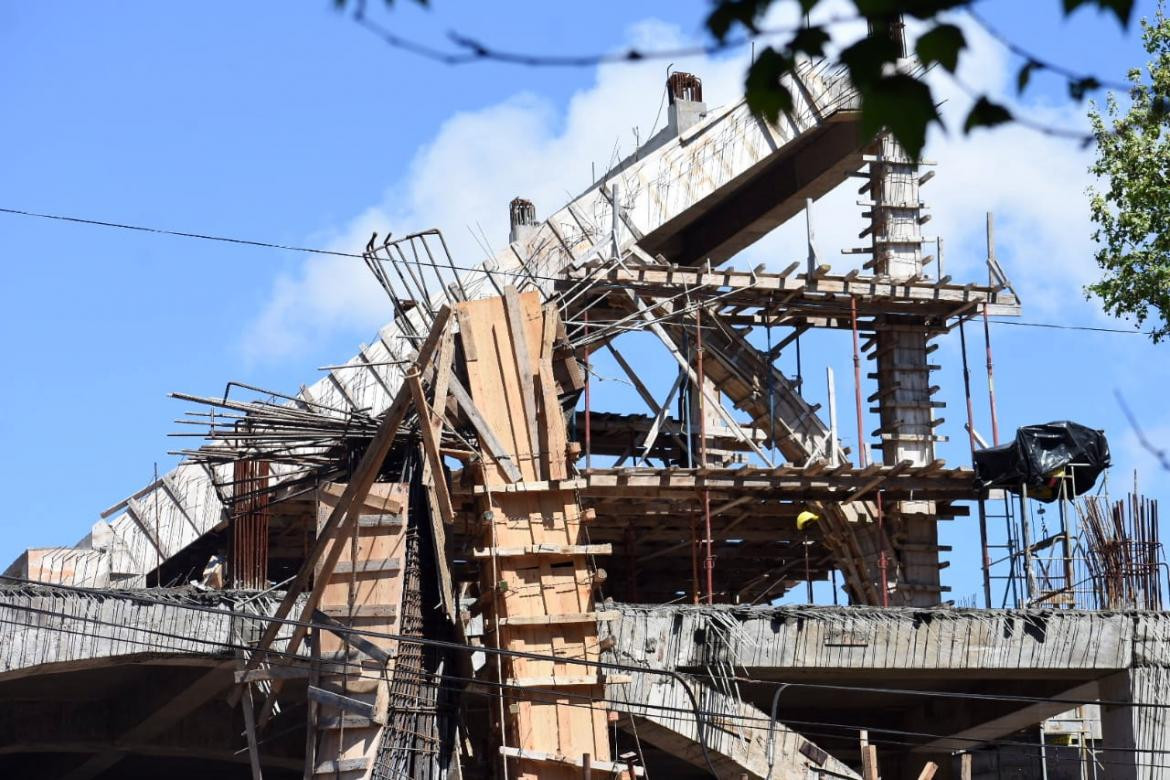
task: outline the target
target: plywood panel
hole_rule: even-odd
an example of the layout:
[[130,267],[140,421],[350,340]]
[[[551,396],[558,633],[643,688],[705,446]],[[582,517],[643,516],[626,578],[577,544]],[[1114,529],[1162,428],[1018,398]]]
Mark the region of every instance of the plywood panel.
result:
[[[465,354],[468,389],[480,414],[508,450],[526,482],[569,477],[565,419],[558,403],[552,368],[552,345],[559,323],[555,309],[542,309],[536,292],[513,296],[511,308],[501,297],[460,304],[458,313]],[[493,633],[501,647],[546,656],[541,659],[512,659],[504,665],[504,676],[518,682],[541,679],[540,690],[507,689],[506,746],[539,753],[577,757],[589,752],[596,760],[608,760],[610,753],[604,705],[583,708],[581,696],[604,696],[602,685],[559,685],[556,680],[596,677],[596,668],[570,663],[570,659],[599,659],[596,623],[556,622],[541,625],[499,625]],[[586,555],[534,555],[492,556],[482,561],[483,590],[493,594],[487,625],[493,626],[495,617],[522,618],[593,612],[592,566]],[[479,498],[481,511],[491,510],[493,520],[485,526],[481,542],[486,550],[539,544],[578,545],[587,543],[580,524],[581,508],[574,491],[490,492],[508,481],[485,451],[481,482],[490,491]],[[572,767],[527,759],[510,759],[512,774],[523,778],[576,778],[580,773]],[[514,332],[522,332],[523,348],[517,352]]]
[[[342,624],[377,633],[395,633],[402,600],[408,485],[375,483],[362,507],[362,518],[382,517],[378,523],[358,524],[351,537],[330,542],[342,547],[339,565],[348,563],[353,572],[330,572],[319,609]],[[381,725],[377,722],[336,728],[345,713],[337,708],[317,703],[316,757],[314,768],[319,776],[356,780],[368,777],[381,737]],[[386,683],[393,666],[393,660],[386,668],[358,653],[345,674],[322,674],[319,683],[323,689],[374,705],[382,718],[386,700]],[[325,522],[346,486],[339,483],[322,486],[318,494],[318,529]],[[347,645],[340,636],[327,631],[318,631],[317,638],[319,653],[326,659],[345,650]],[[400,563],[396,571],[360,571],[362,565],[394,558]],[[365,635],[371,643],[393,654],[396,644],[393,640]],[[315,576],[323,576],[319,566]],[[339,767],[357,767],[335,771]]]

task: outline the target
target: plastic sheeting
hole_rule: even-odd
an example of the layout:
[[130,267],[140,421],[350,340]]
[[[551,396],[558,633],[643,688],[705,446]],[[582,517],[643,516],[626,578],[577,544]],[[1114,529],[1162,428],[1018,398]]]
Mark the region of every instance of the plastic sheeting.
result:
[[1026,486],[1028,497],[1050,502],[1059,497],[1061,484],[1065,484],[1070,497],[1082,494],[1092,488],[1100,474],[1110,465],[1110,453],[1104,433],[1073,422],[1063,421],[1020,427],[1012,443],[976,451],[974,455],[976,478],[980,486],[1002,488],[1018,493]]

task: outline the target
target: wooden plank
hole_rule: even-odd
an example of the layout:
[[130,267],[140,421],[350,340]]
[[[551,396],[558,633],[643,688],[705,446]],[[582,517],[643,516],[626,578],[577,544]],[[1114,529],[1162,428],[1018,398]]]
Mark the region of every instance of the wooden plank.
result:
[[346,605],[323,605],[320,610],[324,614],[332,618],[386,618],[391,620],[396,619],[398,611],[397,606],[384,604],[357,604],[352,606]]
[[936,763],[928,761],[923,768],[918,776],[917,780],[932,780],[937,772],[939,767]]
[[403,517],[399,514],[372,514],[372,515],[360,515],[357,524],[359,529],[385,529],[400,530],[404,524]]
[[620,611],[614,610],[610,611],[577,613],[565,613],[549,615],[509,617],[503,617],[498,620],[498,625],[505,626],[526,626],[549,625],[581,623],[595,623],[599,621],[607,621],[619,619],[621,615]]
[[971,754],[967,752],[960,753],[960,780],[972,780],[973,774],[973,758]]
[[[517,297],[525,339],[530,348],[526,369],[514,349],[504,299],[483,299],[459,305],[461,326],[475,334],[480,360],[466,364],[467,387],[483,417],[515,455],[526,455],[531,438],[522,400],[521,370],[539,378],[538,420],[542,460],[518,458],[522,487],[514,490],[493,467],[471,471],[478,511],[486,514],[479,541],[486,554],[507,548],[527,555],[499,557],[480,567],[488,629],[501,617],[530,618],[594,612],[592,579],[586,555],[540,555],[523,550],[545,545],[558,550],[578,549],[585,540],[580,523],[583,514],[568,480],[564,419],[551,369],[553,346],[548,339],[562,328],[554,311],[542,309],[537,294],[525,293]],[[506,737],[496,737],[518,749],[579,757],[586,752],[600,760],[608,759],[610,749],[605,707],[600,701],[591,708],[553,696],[534,697],[504,690]],[[496,625],[492,635],[502,648],[524,649],[540,657],[507,659],[500,680],[533,680],[546,685],[553,680],[569,680],[587,670],[564,659],[599,659],[596,623],[568,623],[558,626],[544,621],[527,625]],[[570,767],[523,767],[519,775],[567,779]],[[602,697],[604,690],[594,674],[577,692]]]
[[[514,353],[516,358],[514,363],[516,367],[521,389],[521,399],[528,437],[529,455],[534,465],[539,463],[540,439],[537,426],[537,413],[534,380],[527,336],[525,332],[527,324],[521,311],[518,294],[514,286],[508,285],[504,291],[505,310]],[[525,457],[522,451],[519,456]]]
[[862,770],[862,776],[863,780],[879,780],[879,775],[876,746],[866,744],[861,748]]
[[517,678],[507,678],[506,685],[510,687],[571,687],[587,685],[600,685],[627,684],[632,681],[632,677],[628,675],[600,674],[588,675],[553,676]]
[[544,493],[576,490],[586,487],[588,483],[585,478],[572,478],[556,480],[515,482],[511,484],[487,486],[483,485],[474,485],[471,491],[473,495],[487,495],[497,493]]
[[235,682],[239,684],[279,679],[298,679],[307,678],[312,674],[309,665],[297,665],[287,666],[283,665],[249,670],[239,670],[235,672]]
[[356,633],[340,622],[318,610],[313,613],[314,621],[326,630],[333,632],[359,651],[369,657],[383,664],[388,664],[393,656],[385,650],[377,646],[360,634]]
[[368,769],[369,763],[369,759],[365,757],[336,759],[324,761],[315,767],[315,774],[320,775],[332,775],[340,773],[362,770]]
[[[628,764],[594,759],[588,754],[583,754],[582,758],[574,758],[570,756],[554,754],[540,751],[525,750],[517,747],[501,746],[499,750],[500,754],[508,758],[539,762],[559,764],[572,767],[584,768],[586,764],[585,759],[589,759],[588,765],[591,770],[597,770],[608,775],[620,775],[629,769]],[[633,769],[638,777],[645,776],[644,768],[637,766]]]
[[479,558],[502,557],[511,557],[535,555],[567,556],[582,555],[612,555],[612,546],[609,542],[602,544],[572,545],[541,544],[515,547],[479,548],[474,550],[474,557]]
[[307,691],[308,698],[315,703],[326,706],[349,713],[355,714],[367,719],[374,720],[376,715],[376,708],[374,704],[356,699],[332,692],[316,686],[308,686]]
[[252,687],[250,683],[245,683],[243,690],[242,706],[245,724],[245,729],[250,767],[253,780],[262,780],[262,773],[260,764],[255,722],[255,709],[252,692]]
[[397,558],[389,558],[385,559],[371,559],[356,561],[340,561],[333,569],[332,574],[355,574],[359,575],[370,574],[388,574],[393,575],[401,572],[401,560]]
[[318,720],[318,729],[325,730],[369,728],[377,725],[374,721],[369,718],[358,715],[348,713],[344,713],[339,715],[334,715],[323,717]]
[[408,374],[404,381],[408,386],[420,419],[420,430],[427,459],[431,473],[431,499],[435,504],[444,524],[454,524],[454,516],[445,472],[442,463],[434,416],[425,398],[418,374]]
[[457,377],[451,376],[449,390],[463,414],[468,418],[491,457],[499,467],[508,481],[519,482],[523,477],[511,456],[496,434],[484,419]]

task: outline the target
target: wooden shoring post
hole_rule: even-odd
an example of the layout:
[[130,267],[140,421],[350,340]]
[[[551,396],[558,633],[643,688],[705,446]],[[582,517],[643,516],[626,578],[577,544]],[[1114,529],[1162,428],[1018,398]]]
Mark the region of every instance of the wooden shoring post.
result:
[[831,366],[826,366],[827,398],[829,409],[829,430],[828,455],[827,459],[830,467],[835,468],[839,465],[838,428],[834,372]]
[[[967,417],[967,422],[972,460],[977,447],[977,437],[974,420],[974,410],[965,335],[964,319],[960,318],[958,325],[959,329],[963,378]],[[979,529],[982,552],[982,571],[984,600],[985,608],[990,609],[992,604],[991,581],[991,563],[985,498],[981,495],[977,502],[979,519]]]
[[[664,419],[674,393],[674,387],[661,407],[657,402],[636,372],[629,364],[624,357],[613,345],[611,341],[606,341],[605,345],[629,379],[641,398],[655,415],[656,423],[660,417]],[[670,434],[684,450],[685,446],[678,435]],[[657,437],[657,425],[651,432]],[[646,442],[650,442],[650,437],[648,433]]]
[[938,768],[939,768],[937,764],[931,761],[926,762],[926,763],[918,776],[917,780],[932,780],[937,772]]
[[982,305],[982,314],[985,340],[987,383],[991,421],[993,446],[999,446],[998,422],[997,407],[995,394],[993,360],[990,336],[989,322],[987,305]]
[[973,765],[972,754],[968,752],[964,752],[960,754],[960,780],[972,780]]
[[876,747],[868,742],[868,731],[862,730],[860,733],[860,751],[862,767],[862,776],[863,780],[879,780],[879,770],[877,757]]
[[876,494],[876,516],[880,549],[879,550],[879,574],[881,581],[881,604],[884,608],[889,606],[889,587],[887,545],[884,527],[883,496],[883,491],[878,490]]
[[[999,446],[997,411],[994,387],[992,350],[991,345],[987,301],[982,304],[982,314],[985,340],[987,379],[991,420],[993,446]],[[988,272],[990,284],[993,267],[997,266],[995,254],[994,219],[992,212],[986,212],[986,241]]]
[[651,313],[643,309],[640,315],[647,321],[650,331],[660,340],[679,366],[704,397],[704,401],[712,406],[729,428],[734,436],[756,454],[770,469],[773,465],[771,459],[763,451],[754,440],[743,431],[742,427],[717,399],[712,397],[697,381],[697,376],[693,368]]
[[244,683],[243,696],[241,703],[244,717],[250,766],[253,780],[262,780],[262,773],[259,759],[258,744],[256,735],[255,712],[251,683]]
[[[710,491],[705,488],[701,491],[704,516],[705,548],[704,566],[707,604],[712,604],[714,595],[713,578],[714,561],[710,504]],[[705,385],[704,364],[704,352],[702,336],[702,307],[696,310],[696,355],[698,382],[700,389]],[[703,401],[705,395],[701,393],[699,406],[700,426],[700,460],[703,470],[709,466],[708,457],[706,411]]]
[[585,430],[584,434],[585,440],[585,447],[586,469],[591,468],[591,388],[590,348],[588,342],[590,330],[588,309],[583,314],[584,322],[584,335],[586,343],[583,358],[585,373],[584,382]]
[[[657,412],[644,441],[641,458],[643,462],[649,464],[649,454],[652,450],[661,429],[666,420],[670,405],[686,379],[686,375],[680,371],[670,389],[662,405]],[[671,435],[680,446],[683,454],[687,451],[686,443],[677,435]]]
[[420,421],[420,431],[432,478],[432,496],[443,522],[449,525],[454,523],[454,517],[449,490],[443,468],[442,458],[432,416],[431,408],[427,403],[418,373],[410,373],[403,379],[411,394]]
[[456,376],[451,375],[449,379],[449,393],[456,401],[461,411],[471,423],[485,448],[500,468],[506,480],[515,483],[523,481],[522,475],[500,439],[480,413],[466,390]]
[[[303,780],[313,780],[316,765],[317,745],[317,729],[319,717],[319,706],[310,698],[307,702],[306,728],[305,765]],[[320,681],[320,642],[318,629],[314,629],[308,638],[311,660],[308,682],[309,687],[319,687]]]
[[856,297],[851,295],[850,304],[855,392],[857,427],[857,447],[858,453],[857,457],[859,466],[863,467],[867,466],[867,460],[864,433],[864,426],[862,398],[859,341],[858,334]]
[[[409,388],[403,386],[383,416],[377,432],[352,474],[336,505],[321,528],[298,573],[289,585],[285,595],[245,665],[245,669],[256,669],[263,660],[285,623],[280,622],[290,614],[300,594],[305,591],[320,561],[322,576],[317,577],[291,636],[283,653],[288,656],[295,655],[307,631],[307,626],[322,597],[328,577],[341,555],[344,545],[332,543],[334,539],[347,537],[354,528],[362,506],[395,440],[399,428],[410,406]],[[413,366],[414,374],[429,363],[448,323],[451,309],[444,305],[436,315],[432,329],[421,346]],[[272,710],[281,683],[278,679],[273,684],[260,716],[258,725],[263,726]]]

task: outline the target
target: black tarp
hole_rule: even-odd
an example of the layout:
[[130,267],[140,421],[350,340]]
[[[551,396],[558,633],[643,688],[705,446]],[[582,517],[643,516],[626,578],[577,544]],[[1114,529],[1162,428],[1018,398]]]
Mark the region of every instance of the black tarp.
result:
[[1073,422],[1063,421],[1020,427],[1013,442],[996,447],[979,450],[973,454],[977,482],[983,487],[1004,488],[1018,493],[1026,486],[1029,497],[1051,502],[1059,497],[1061,481],[1065,480],[1070,497],[1083,494],[1093,486],[1099,476],[1110,464],[1109,448],[1104,433]]

